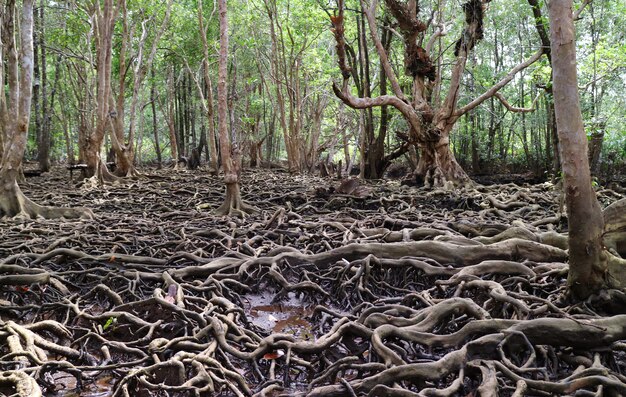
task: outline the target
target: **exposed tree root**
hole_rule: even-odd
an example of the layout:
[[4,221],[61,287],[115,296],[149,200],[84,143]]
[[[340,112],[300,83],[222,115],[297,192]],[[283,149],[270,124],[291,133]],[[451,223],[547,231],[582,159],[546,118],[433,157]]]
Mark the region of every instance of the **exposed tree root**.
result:
[[0,385],[9,385],[15,392],[18,397],[41,397],[42,393],[41,389],[35,380],[22,371],[4,371],[0,373]]
[[215,210],[215,214],[219,216],[234,216],[243,217],[257,212],[257,209],[243,202],[240,192],[239,183],[228,183],[226,186],[226,194],[223,204]]
[[2,189],[0,197],[0,217],[21,217],[34,219],[41,217],[47,219],[65,218],[70,219],[76,219],[78,218],[89,219],[93,218],[93,213],[90,209],[81,207],[73,208],[67,208],[47,206],[43,206],[35,203],[24,195],[16,183],[8,187],[6,186]]
[[[318,178],[304,181],[282,178],[281,174],[250,172],[242,200],[255,203],[260,210],[245,218],[220,216],[195,210],[202,205],[219,207],[223,182],[206,174],[167,172],[165,178],[138,181],[131,190],[123,186],[69,193],[70,205],[88,201],[100,215],[97,222],[4,219],[0,232],[0,369],[0,392],[22,396],[56,392],[64,388],[86,389],[113,375],[107,395],[130,397],[165,393],[171,396],[225,395],[393,396],[626,395],[626,314],[626,294],[618,290],[603,291],[582,303],[570,305],[563,295],[568,269],[564,230],[554,195],[546,186],[521,188],[511,185],[477,189],[470,194],[419,191],[384,182],[371,187],[371,197],[318,197],[313,187],[324,182]],[[41,203],[58,201],[43,182],[27,193]],[[501,203],[526,202],[496,209],[489,195]],[[624,266],[622,258],[606,256],[612,266]],[[555,223],[532,225],[550,217]],[[50,182],[62,186],[63,177]]]

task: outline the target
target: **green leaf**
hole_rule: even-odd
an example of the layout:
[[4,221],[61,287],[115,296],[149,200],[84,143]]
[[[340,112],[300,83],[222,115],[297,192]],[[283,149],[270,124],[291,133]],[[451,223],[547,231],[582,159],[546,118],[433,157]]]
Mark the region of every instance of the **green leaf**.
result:
[[113,317],[109,317],[105,324],[104,323],[103,330],[105,331],[110,327],[116,323],[117,319]]

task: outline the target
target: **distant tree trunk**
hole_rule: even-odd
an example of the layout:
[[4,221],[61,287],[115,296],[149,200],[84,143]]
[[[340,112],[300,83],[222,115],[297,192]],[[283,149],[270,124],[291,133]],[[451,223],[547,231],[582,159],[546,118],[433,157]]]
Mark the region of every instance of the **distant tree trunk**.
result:
[[204,26],[204,18],[201,0],[198,4],[198,24],[200,36],[203,44],[203,64],[202,68],[206,90],[206,98],[204,98],[204,90],[199,86],[200,92],[203,97],[203,104],[207,116],[208,136],[207,142],[208,148],[208,152],[207,160],[209,164],[209,173],[217,175],[219,169],[217,148],[215,136],[215,128],[212,81],[210,76],[209,65],[209,46],[207,38],[207,27]]
[[72,209],[66,208],[56,208],[40,206],[24,196],[19,187],[17,182],[26,147],[27,137],[30,119],[33,88],[34,51],[33,46],[33,0],[23,0],[20,24],[20,38],[19,55],[17,47],[14,16],[16,12],[15,0],[8,0],[6,4],[2,33],[0,40],[0,51],[7,54],[6,66],[7,70],[3,70],[5,63],[0,62],[0,75],[6,74],[8,85],[8,102],[5,98],[5,91],[1,93],[3,104],[7,104],[6,109],[3,105],[1,112],[7,112],[3,117],[6,122],[4,126],[6,142],[5,150],[0,161],[0,217],[21,215],[32,218],[39,216],[47,218],[54,218],[65,217],[69,218],[92,217],[91,211],[81,208]]
[[123,177],[133,177],[139,175],[134,166],[135,148],[135,121],[139,97],[139,92],[142,87],[147,72],[152,66],[160,40],[169,22],[172,0],[168,0],[164,18],[154,34],[152,45],[147,55],[144,54],[149,31],[153,28],[148,26],[150,17],[142,22],[142,33],[138,43],[138,52],[134,59],[132,95],[130,103],[128,123],[128,134],[125,138],[125,94],[126,67],[125,63],[127,43],[129,33],[127,25],[127,12],[125,0],[123,0],[124,20],[124,30],[122,36],[122,48],[120,52],[120,75],[116,117],[111,135],[112,146],[116,153],[116,174]]
[[228,61],[228,30],[227,7],[226,0],[219,0],[220,49],[219,54],[218,81],[218,126],[221,157],[226,191],[224,203],[216,210],[216,214],[221,215],[230,215],[243,216],[253,211],[253,208],[245,204],[241,198],[239,182],[242,164],[241,163],[241,153],[239,149],[232,147],[228,131],[228,90],[227,81],[228,73],[227,69]]
[[611,256],[604,250],[603,243],[604,222],[602,212],[591,184],[591,178],[587,154],[587,142],[580,108],[576,65],[575,36],[572,9],[572,0],[549,0],[550,31],[556,118],[558,128],[565,195],[567,206],[569,233],[569,262],[568,287],[571,294],[576,298],[583,299],[603,288],[622,286],[625,279],[623,267],[612,268]]
[[343,160],[346,165],[350,164],[350,142],[347,130],[347,128],[343,128],[341,131],[342,142],[343,152]]
[[68,117],[64,115],[59,116],[62,126],[63,130],[63,134],[65,142],[65,147],[67,155],[67,163],[71,165],[75,164],[76,160],[74,152],[74,143],[71,138],[70,134],[70,130]]
[[173,67],[169,68],[167,83],[168,90],[167,91],[168,95],[167,96],[165,105],[163,106],[165,114],[165,119],[166,119],[169,131],[171,157],[174,163],[174,168],[178,170],[178,146],[175,117],[175,89],[174,72]]
[[319,162],[320,157],[319,146],[319,142],[322,130],[322,121],[325,109],[328,103],[328,97],[317,94],[314,99],[311,99],[311,123],[310,132],[308,138],[308,147],[305,153],[304,158],[309,172],[313,172]]
[[275,87],[280,126],[283,130],[284,142],[287,155],[288,167],[291,172],[298,172],[304,170],[304,165],[302,149],[304,148],[304,140],[302,136],[302,100],[300,76],[302,64],[301,54],[308,44],[304,43],[301,48],[288,48],[289,45],[294,45],[293,40],[286,31],[280,21],[281,16],[277,9],[275,0],[265,0],[264,4],[270,21],[270,36],[272,47],[270,60],[271,68],[271,74]]
[[110,181],[115,178],[108,170],[105,163],[100,157],[105,135],[111,123],[111,110],[110,103],[111,99],[112,39],[119,6],[113,4],[113,0],[105,0],[102,5],[98,0],[86,5],[90,17],[90,22],[94,31],[95,40],[97,81],[95,126],[92,131],[88,130],[89,125],[85,123],[81,145],[82,160],[86,163],[87,168],[84,172],[84,177],[95,177],[101,181]]
[[[545,92],[547,97],[546,101],[547,105],[546,114],[546,123],[548,127],[549,138],[551,142],[552,149],[552,158],[553,160],[551,170],[554,176],[558,175],[561,169],[560,154],[558,136],[558,130],[555,113],[554,102],[553,88],[551,84],[546,84],[541,87]],[[541,7],[538,0],[527,0],[532,9],[533,15],[535,19],[535,26],[540,38],[544,52],[551,66],[552,64],[551,43],[547,28],[541,11]]]
[[258,167],[263,160],[262,155],[262,148],[263,144],[267,137],[267,135],[260,137],[258,132],[259,130],[260,119],[258,119],[252,124],[249,139],[249,147],[250,167],[254,168]]
[[589,143],[589,149],[588,153],[589,155],[590,169],[592,175],[597,175],[599,171],[600,159],[605,134],[606,124],[607,123],[603,120],[595,118],[591,122],[591,131]]
[[[55,93],[60,79],[58,70],[55,75],[55,79],[52,91],[48,101],[47,55],[45,41],[45,1],[41,0],[39,7],[40,33],[39,41],[40,45],[41,73],[41,129],[38,144],[39,149],[38,156],[39,167],[42,172],[49,172],[51,165],[50,160],[51,138],[50,127],[51,125],[52,111],[54,104]],[[60,64],[61,55],[56,58]]]
[[215,123],[213,99],[213,88],[208,69],[208,61],[205,66],[205,79],[207,86],[207,123],[208,129],[207,134],[208,158],[207,160],[209,164],[210,173],[217,175],[219,169],[218,160],[218,155],[219,155],[217,147],[215,129]]
[[[396,151],[385,156],[385,142],[387,135],[387,130],[389,114],[388,105],[383,105],[381,108],[380,122],[377,137],[374,132],[372,109],[370,108],[366,118],[366,125],[367,137],[368,141],[364,143],[365,149],[365,164],[364,177],[367,179],[380,179],[391,162],[392,159],[397,157],[406,152],[407,146],[403,145]],[[384,27],[381,33],[381,43],[385,52],[389,52],[393,36],[391,30],[388,28],[391,24],[387,17],[384,21]],[[379,73],[380,83],[380,96],[387,95],[387,76],[385,73],[383,62],[381,60]],[[368,88],[367,92],[364,92],[365,96],[372,96]],[[365,45],[365,35],[363,32],[363,40]],[[372,125],[367,127],[367,122]],[[363,25],[363,31],[366,26]]]
[[[185,93],[184,85],[185,75],[183,72],[181,82],[179,83],[177,78],[173,80],[174,86],[172,89],[172,94],[174,94],[174,99],[169,99],[175,104],[175,116],[176,136],[178,155],[180,157],[184,157],[187,155],[186,146],[186,127],[184,105],[185,107],[184,98],[184,91]],[[175,76],[178,75],[175,67],[174,72]]]
[[155,150],[157,158],[157,168],[161,170],[162,164],[162,160],[161,149],[159,140],[157,124],[156,103],[156,98],[155,75],[154,68],[151,68],[151,72],[152,82],[150,93],[150,101],[152,113],[152,121],[153,131]]

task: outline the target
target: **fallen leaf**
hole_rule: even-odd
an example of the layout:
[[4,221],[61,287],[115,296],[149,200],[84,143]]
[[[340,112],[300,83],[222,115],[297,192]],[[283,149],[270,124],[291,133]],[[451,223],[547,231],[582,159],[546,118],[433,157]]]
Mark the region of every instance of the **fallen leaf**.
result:
[[268,360],[274,360],[281,357],[285,354],[283,350],[279,349],[274,352],[270,352],[265,354],[263,357],[263,359]]

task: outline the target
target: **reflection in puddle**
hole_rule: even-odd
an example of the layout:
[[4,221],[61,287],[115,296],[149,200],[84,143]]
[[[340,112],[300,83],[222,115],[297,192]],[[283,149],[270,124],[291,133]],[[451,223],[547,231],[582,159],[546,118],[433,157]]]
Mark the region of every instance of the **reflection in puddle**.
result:
[[313,308],[309,306],[299,298],[291,291],[281,303],[271,303],[275,295],[268,293],[264,293],[257,295],[247,295],[243,298],[247,300],[246,310],[249,317],[253,324],[261,328],[271,332],[292,334],[298,338],[306,340],[313,339],[312,330],[313,326],[307,318],[313,313]]
[[47,396],[64,397],[108,397],[112,395],[113,388],[115,380],[111,375],[103,375],[92,382],[83,382],[84,386],[82,390],[76,390],[76,378],[69,374],[59,371],[53,375],[55,383],[56,391],[44,394]]

